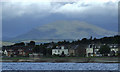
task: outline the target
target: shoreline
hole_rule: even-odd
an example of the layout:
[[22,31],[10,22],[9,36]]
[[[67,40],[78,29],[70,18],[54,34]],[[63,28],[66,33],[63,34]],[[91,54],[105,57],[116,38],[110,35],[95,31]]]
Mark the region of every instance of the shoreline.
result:
[[119,58],[115,57],[108,57],[106,58],[36,58],[22,59],[4,59],[0,60],[0,62],[33,62],[46,63],[44,62],[48,63],[46,62],[53,63],[120,63]]

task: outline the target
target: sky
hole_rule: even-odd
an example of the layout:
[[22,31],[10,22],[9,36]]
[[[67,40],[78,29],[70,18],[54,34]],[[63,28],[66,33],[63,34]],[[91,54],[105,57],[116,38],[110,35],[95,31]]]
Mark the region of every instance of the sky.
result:
[[105,29],[108,30],[117,32],[118,30],[118,0],[87,0],[69,1],[64,1],[64,2],[61,0],[60,2],[56,1],[53,2],[52,0],[39,1],[35,0],[36,1],[31,0],[29,1],[25,0],[19,1],[21,0],[9,0],[7,1],[3,0],[3,2],[1,3],[0,4],[2,4],[2,34],[3,34],[2,36],[7,38],[11,37],[15,37],[25,33],[28,32],[34,28],[53,22],[61,20],[75,20],[87,22],[87,23],[95,25]]

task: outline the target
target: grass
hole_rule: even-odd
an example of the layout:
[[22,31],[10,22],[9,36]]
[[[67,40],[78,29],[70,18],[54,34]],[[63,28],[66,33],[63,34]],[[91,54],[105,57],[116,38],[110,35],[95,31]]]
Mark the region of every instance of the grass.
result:
[[7,57],[5,58],[1,58],[4,60],[16,60],[21,59],[25,59],[26,60],[31,58],[27,57]]
[[[39,57],[42,59],[74,59],[87,58],[119,58],[117,57]],[[14,60],[25,59],[23,60],[32,59],[34,58],[24,57],[8,57],[4,58],[1,59],[5,60]]]
[[86,58],[119,58],[117,57],[41,57],[45,59],[47,58],[50,59],[48,58],[53,59],[64,59],[62,58],[66,59],[64,58],[69,59],[73,59]]
[[[96,62],[96,59],[99,61],[99,59],[102,60],[103,63],[105,59],[106,60],[110,61],[108,59],[111,59],[115,60],[116,62],[116,59],[114,59],[118,57],[43,57],[37,58],[21,57],[5,57],[7,58],[2,58],[4,63],[4,61],[7,62],[5,61],[10,62],[53,62],[57,63],[62,62],[70,62],[81,63],[85,63],[83,62],[87,63],[91,62]],[[96,58],[95,61],[94,60],[94,58]],[[107,60],[106,58],[107,58],[108,58]],[[92,60],[92,58],[93,58],[93,59]],[[21,59],[23,60],[20,60]],[[113,62],[112,61],[112,63],[113,63]]]

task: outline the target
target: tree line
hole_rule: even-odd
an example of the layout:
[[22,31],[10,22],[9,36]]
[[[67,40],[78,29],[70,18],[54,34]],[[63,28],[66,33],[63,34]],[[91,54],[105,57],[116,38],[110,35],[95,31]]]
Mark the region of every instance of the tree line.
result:
[[[35,45],[35,41],[30,41],[30,43],[27,43],[27,46],[32,47],[33,54],[34,53],[40,53],[46,56],[52,55],[52,49],[56,48],[56,46],[64,45],[62,46],[69,45],[73,46],[76,45],[87,45],[93,43],[109,44],[120,44],[120,36],[118,35],[114,35],[116,36],[109,37],[105,37],[97,39],[98,38],[93,38],[91,35],[91,37],[87,39],[88,38],[84,38],[80,40],[80,39],[72,41],[67,41],[67,40],[55,42],[51,42],[38,45]],[[18,47],[25,46],[25,43],[23,42],[19,43],[17,43],[13,45],[12,45],[8,47],[17,46]],[[101,53],[105,53],[106,52],[103,52],[108,50],[103,50],[105,49],[101,50],[100,49]],[[105,48],[104,46],[103,48]]]

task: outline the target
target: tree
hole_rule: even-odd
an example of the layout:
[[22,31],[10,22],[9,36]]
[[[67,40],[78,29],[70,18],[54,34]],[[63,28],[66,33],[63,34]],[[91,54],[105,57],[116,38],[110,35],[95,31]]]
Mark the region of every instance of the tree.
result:
[[86,53],[86,48],[85,50],[86,47],[87,46],[82,44],[78,46],[76,52],[77,54],[76,55],[80,57],[84,57]]
[[30,45],[35,46],[35,41],[30,41]]
[[47,50],[47,55],[50,56],[52,55],[52,50],[53,49],[49,48]]
[[[41,46],[37,45],[33,48],[33,52],[37,53],[41,53],[45,56],[46,56],[47,50],[47,49],[43,44],[42,46],[40,45]],[[50,51],[50,50],[49,49],[49,51]]]
[[33,48],[33,52],[38,53],[40,52],[40,47],[41,46],[37,45]]
[[102,56],[106,56],[110,53],[110,49],[109,46],[105,45],[101,46],[101,47],[99,51],[101,55],[102,54],[104,55]]
[[93,39],[91,35],[90,40],[92,40]]
[[25,43],[23,42],[19,43],[14,44],[14,46],[25,46]]
[[90,41],[86,38],[83,38],[81,41],[82,44],[88,44],[89,42]]

